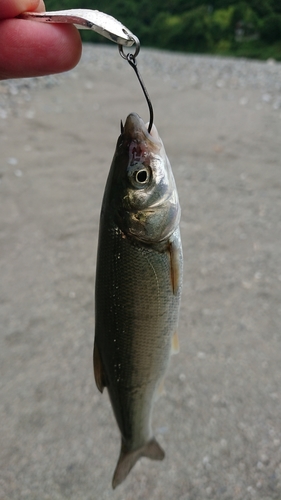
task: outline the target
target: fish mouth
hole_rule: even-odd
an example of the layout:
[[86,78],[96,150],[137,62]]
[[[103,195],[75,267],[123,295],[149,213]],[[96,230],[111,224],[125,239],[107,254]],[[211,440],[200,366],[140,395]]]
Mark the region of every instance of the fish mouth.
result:
[[153,125],[150,134],[148,131],[148,124],[145,124],[141,117],[136,113],[132,113],[128,115],[124,127],[121,122],[121,131],[124,138],[129,142],[134,141],[139,143],[146,142],[155,151],[160,149],[162,142],[160,138],[157,130],[154,124]]

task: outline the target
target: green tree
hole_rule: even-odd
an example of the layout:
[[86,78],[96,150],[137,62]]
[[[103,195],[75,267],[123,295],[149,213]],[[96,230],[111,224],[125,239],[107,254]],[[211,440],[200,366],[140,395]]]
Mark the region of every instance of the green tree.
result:
[[160,13],[155,20],[152,26],[152,28],[155,34],[155,40],[158,46],[172,50],[189,51],[198,52],[210,51],[212,46],[212,39],[210,27],[210,17],[207,7],[203,6],[180,15],[170,15],[167,13]]
[[281,15],[279,14],[271,14],[264,19],[261,29],[261,37],[265,42],[272,43],[277,41],[281,41]]
[[233,29],[232,22],[234,9],[233,5],[225,9],[218,9],[213,12],[211,22],[211,26],[212,36],[215,42],[219,42],[221,40],[227,40],[233,38]]

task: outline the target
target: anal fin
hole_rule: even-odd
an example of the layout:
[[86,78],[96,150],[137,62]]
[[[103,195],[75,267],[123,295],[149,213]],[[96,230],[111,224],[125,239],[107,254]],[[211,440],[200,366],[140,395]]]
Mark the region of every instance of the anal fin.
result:
[[96,342],[94,344],[93,358],[94,370],[94,374],[95,380],[97,387],[102,394],[104,388],[107,385],[105,373],[100,355]]
[[172,338],[171,352],[172,356],[174,354],[178,354],[180,349],[179,346],[179,339],[178,334],[179,333],[175,332]]
[[166,393],[165,388],[165,377],[163,377],[160,381],[160,383],[159,383],[155,393],[155,399],[156,401],[162,396]]

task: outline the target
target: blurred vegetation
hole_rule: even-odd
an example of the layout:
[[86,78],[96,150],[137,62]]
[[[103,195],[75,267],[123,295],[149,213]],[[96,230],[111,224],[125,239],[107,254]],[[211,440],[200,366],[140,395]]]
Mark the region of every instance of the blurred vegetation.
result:
[[[247,1],[215,0],[205,4],[197,0],[94,0],[46,0],[46,9],[55,10],[74,8],[82,8],[97,9],[113,16],[139,37],[142,46],[156,47],[171,50],[198,53],[204,53],[264,59],[271,58],[281,61],[281,0],[253,0]],[[81,35],[83,40],[98,43],[105,43],[106,39],[90,31],[82,30]]]

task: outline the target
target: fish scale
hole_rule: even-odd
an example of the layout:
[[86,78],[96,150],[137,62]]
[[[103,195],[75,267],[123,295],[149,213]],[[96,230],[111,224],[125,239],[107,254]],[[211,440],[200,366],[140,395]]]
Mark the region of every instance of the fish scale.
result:
[[[113,221],[103,221],[105,226],[112,224],[113,231],[101,233],[101,242],[99,252],[99,261],[100,265],[97,274],[98,291],[97,296],[97,308],[103,316],[103,328],[107,336],[96,337],[97,342],[105,342],[110,349],[107,353],[105,361],[107,368],[107,373],[111,373],[111,367],[117,364],[122,363],[122,369],[120,373],[126,384],[139,383],[138,379],[143,380],[143,371],[153,371],[154,367],[151,362],[152,353],[156,361],[163,358],[163,348],[167,349],[167,356],[169,356],[171,339],[168,325],[173,325],[175,321],[175,313],[178,297],[172,294],[170,279],[170,265],[168,253],[158,253],[133,243],[116,230]],[[111,302],[111,315],[107,314],[108,302]],[[132,371],[135,363],[139,369]],[[161,349],[162,353],[158,355],[157,348]],[[120,343],[123,345],[120,353]]]

